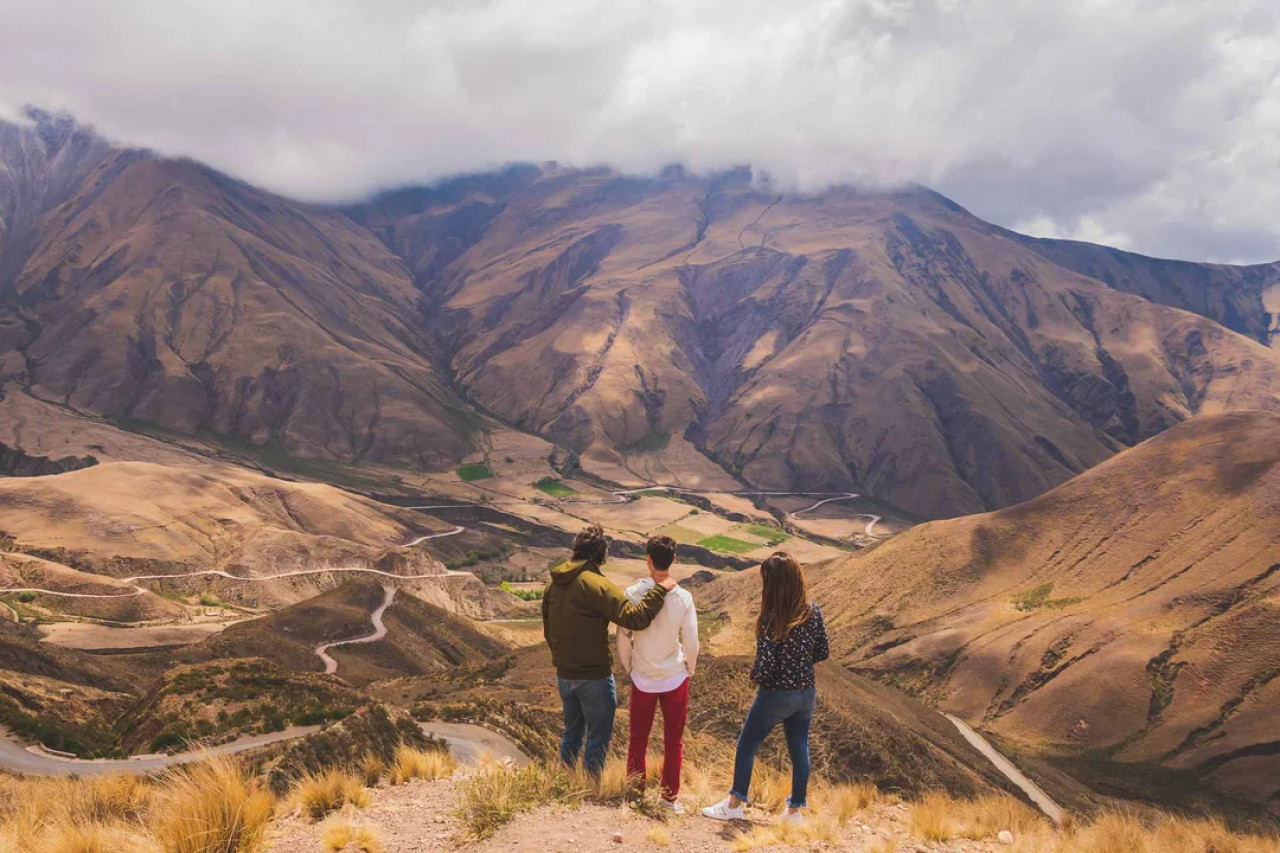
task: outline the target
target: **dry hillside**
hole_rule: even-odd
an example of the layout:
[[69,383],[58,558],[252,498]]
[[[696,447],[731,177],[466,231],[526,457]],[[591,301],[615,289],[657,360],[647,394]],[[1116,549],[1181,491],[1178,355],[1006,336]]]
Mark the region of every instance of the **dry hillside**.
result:
[[[423,515],[379,504],[323,484],[289,482],[231,466],[207,465],[168,466],[141,462],[104,464],[54,476],[0,479],[0,532],[13,539],[10,552],[1,555],[4,587],[29,587],[109,594],[130,592],[134,585],[112,579],[217,570],[246,578],[328,567],[368,566],[403,574],[443,574],[445,569],[422,548],[405,549],[398,547],[432,529],[450,529]],[[242,584],[225,579],[199,577],[169,581],[143,581],[149,589],[216,590],[219,595],[249,604],[298,601],[332,578],[315,575],[260,584]],[[145,597],[142,605],[157,616],[165,605]],[[49,601],[50,606],[73,607],[74,600]],[[109,607],[109,601],[93,600],[94,607]]]
[[[1035,500],[998,512],[922,525],[871,551],[814,568],[812,586],[833,631],[835,654],[851,667],[919,692],[975,724],[1032,746],[1129,762],[1155,762],[1196,772],[1225,788],[1266,800],[1280,791],[1280,718],[1280,611],[1280,415],[1254,412],[1195,419],[1132,449]],[[702,597],[734,614],[738,643],[759,581],[746,575],[721,582]]]
[[[865,192],[844,188],[810,196],[782,195],[738,172],[703,178],[672,170],[648,180],[595,171],[524,167],[385,195],[345,210],[325,209],[275,197],[201,166],[107,143],[67,119],[38,114],[33,125],[0,125],[0,442],[12,470],[31,473],[72,458],[171,460],[196,445],[327,476],[349,465],[442,470],[482,447],[490,413],[583,454],[589,468],[613,480],[733,485],[733,477],[760,487],[863,491],[917,515],[934,517],[1005,506],[1035,496],[1114,453],[1192,415],[1247,408],[1278,409],[1280,352],[1268,348],[1280,275],[1273,267],[1169,266],[1149,259],[1026,240],[989,225],[928,190]],[[116,426],[151,434],[125,438]]]
[[[172,654],[174,660],[188,662],[254,657],[265,658],[283,669],[297,671],[323,671],[323,666],[315,653],[316,646],[370,633],[370,615],[384,599],[383,582],[356,578],[322,594],[264,616],[232,625],[219,635]],[[377,679],[438,673],[451,668],[486,661],[506,653],[506,646],[474,627],[469,620],[419,599],[409,587],[399,590],[384,616],[388,636],[376,643],[338,647],[331,652],[340,665],[341,680],[362,686]],[[528,605],[508,596],[506,616],[529,610]]]
[[1240,408],[1279,409],[1280,353],[1268,348],[1262,288],[1280,280],[1277,269],[1194,266],[1198,285],[1249,315],[1248,322],[1148,287],[1161,263],[1128,255],[1094,279],[1049,250],[989,225],[928,190],[866,192],[838,188],[813,196],[779,195],[737,173],[704,180],[675,171],[644,181],[602,171],[514,171],[425,191],[396,193],[352,211],[407,261],[428,301],[428,320],[447,342],[459,383],[492,412],[586,454],[587,466],[616,479],[673,478],[699,483],[716,475],[694,448],[749,483],[768,488],[859,489],[923,516],[954,515],[1023,501],[1191,415]]

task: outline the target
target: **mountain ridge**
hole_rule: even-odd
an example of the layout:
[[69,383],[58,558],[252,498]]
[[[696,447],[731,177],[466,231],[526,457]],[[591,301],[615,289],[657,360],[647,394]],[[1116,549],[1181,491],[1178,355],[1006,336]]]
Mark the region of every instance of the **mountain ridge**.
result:
[[[0,388],[60,407],[59,415],[169,430],[177,442],[206,442],[344,464],[441,470],[480,450],[487,429],[532,431],[578,454],[587,470],[614,482],[747,483],[757,487],[861,491],[922,517],[953,516],[1023,501],[1189,416],[1239,408],[1280,409],[1280,351],[1265,347],[1280,311],[1280,268],[1184,265],[1027,238],[986,223],[929,189],[879,191],[836,188],[804,197],[775,192],[743,170],[702,178],[671,168],[650,179],[593,170],[525,166],[382,194],[362,204],[326,208],[275,197],[195,163],[105,144],[87,129],[45,114],[32,128],[5,125],[0,137],[0,220],[11,237],[1,243],[0,306]],[[1214,296],[1195,305],[1197,280]]]

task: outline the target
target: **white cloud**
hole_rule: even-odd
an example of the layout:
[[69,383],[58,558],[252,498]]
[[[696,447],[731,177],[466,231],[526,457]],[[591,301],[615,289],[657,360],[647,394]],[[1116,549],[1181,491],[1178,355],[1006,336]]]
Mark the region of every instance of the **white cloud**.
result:
[[708,170],[749,163],[785,183],[808,188],[836,181],[920,181],[952,196],[976,213],[1008,226],[1037,222],[1043,232],[1127,242],[1135,250],[1181,257],[1253,261],[1280,256],[1280,8],[1252,0],[1088,0],[1055,4],[1013,0],[563,0],[553,4],[531,0],[207,0],[177,4],[150,0],[7,0],[0,8],[0,113],[27,102],[66,109],[115,138],[197,158],[245,179],[304,199],[331,200],[516,160],[604,164],[642,172],[673,162]]

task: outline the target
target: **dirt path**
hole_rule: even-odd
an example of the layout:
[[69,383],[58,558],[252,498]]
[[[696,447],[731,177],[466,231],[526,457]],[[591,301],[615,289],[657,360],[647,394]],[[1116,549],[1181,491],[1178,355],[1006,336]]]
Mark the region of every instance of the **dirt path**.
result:
[[[286,578],[329,573],[347,573],[370,574],[397,580],[415,580],[462,576],[471,576],[469,572],[450,570],[438,573],[407,575],[402,575],[365,567],[330,567],[315,569],[298,570],[268,575],[248,576],[237,576],[221,570],[209,570],[163,575],[148,575],[128,577],[119,579],[122,583],[135,584],[134,589],[128,592],[105,594],[76,593],[38,588],[18,588],[0,589],[0,594],[7,594],[27,592],[74,598],[104,599],[137,596],[151,591],[136,585],[138,581],[175,579],[202,576],[216,576],[243,582],[264,582]],[[452,535],[463,530],[459,528],[446,534],[436,534],[430,537]],[[416,544],[420,539],[409,544]]]
[[[119,759],[86,760],[56,755],[38,746],[26,746],[17,741],[11,733],[0,727],[0,769],[35,776],[100,775],[116,773],[156,773],[173,766],[200,760],[203,756],[235,754],[273,743],[301,738],[320,730],[320,725],[289,728],[279,732],[248,736],[204,750],[170,755],[153,755]],[[453,755],[462,763],[473,763],[483,756],[509,758],[518,764],[527,764],[529,759],[514,742],[503,735],[479,726],[462,723],[436,723],[419,723],[424,733],[445,741]]]
[[395,596],[396,588],[390,585],[383,585],[384,599],[378,608],[373,611],[371,618],[373,629],[372,633],[361,637],[324,644],[316,647],[315,654],[324,662],[326,674],[335,674],[339,666],[338,662],[327,653],[329,649],[348,645],[372,643],[383,639],[387,633],[383,618],[385,612],[391,604]]
[[117,773],[154,773],[173,766],[196,761],[208,754],[219,755],[234,754],[272,743],[303,737],[319,730],[320,726],[291,727],[279,732],[244,737],[229,743],[211,747],[206,750],[170,755],[137,756],[133,758],[92,760],[70,758],[52,754],[38,747],[28,747],[19,743],[6,731],[0,729],[0,767],[11,772],[42,776],[97,775]]
[[430,722],[419,724],[423,732],[445,742],[456,759],[465,763],[474,763],[484,755],[500,759],[508,758],[518,765],[528,764],[530,760],[516,744],[503,735],[478,725],[448,722]]
[[[663,491],[675,494],[687,494],[701,497],[719,495],[738,497],[818,497],[822,498],[811,505],[789,513],[788,517],[792,519],[832,502],[854,500],[862,496],[858,493],[839,492],[761,491],[708,491],[665,485],[653,485],[609,492],[609,497],[604,499],[574,498],[559,498],[558,503],[568,505],[609,505],[625,503],[630,496],[648,492]],[[491,507],[520,506],[528,505],[528,501],[519,499],[481,504],[463,503],[407,506],[406,509],[425,511],[473,508],[479,506]],[[871,514],[860,514],[854,517],[869,519],[864,530],[867,535],[875,535],[874,527],[882,520],[882,516]],[[455,532],[460,533],[466,529],[460,526]],[[453,535],[452,532],[434,536]],[[423,540],[415,540],[411,545]]]
[[946,716],[970,744],[980,751],[1003,775],[1016,785],[1048,816],[1057,824],[1061,825],[1063,818],[1063,811],[1039,786],[1027,777],[993,747],[986,739],[957,717],[947,714]]

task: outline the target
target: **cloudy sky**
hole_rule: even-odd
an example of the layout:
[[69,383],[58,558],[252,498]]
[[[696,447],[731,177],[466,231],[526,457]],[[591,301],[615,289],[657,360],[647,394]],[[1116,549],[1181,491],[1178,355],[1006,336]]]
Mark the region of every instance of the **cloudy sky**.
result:
[[1280,260],[1280,5],[1270,0],[703,0],[100,0],[5,0],[0,6],[0,114],[14,115],[26,102],[69,111],[114,138],[200,159],[251,182],[309,200],[347,200],[382,188],[520,160],[610,165],[639,173],[676,161],[702,171],[747,164],[801,190],[836,182],[921,182],[949,195],[986,219],[1035,234],[1082,238],[1162,256],[1237,261]]

